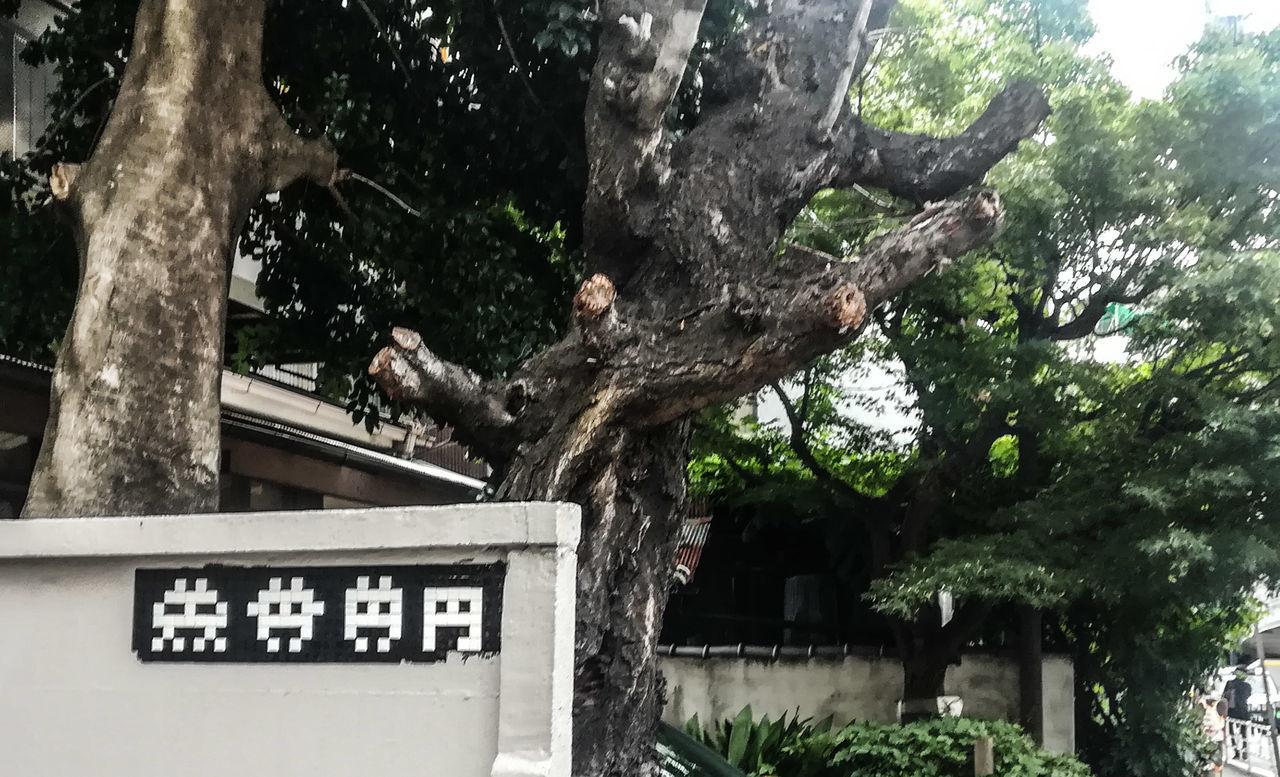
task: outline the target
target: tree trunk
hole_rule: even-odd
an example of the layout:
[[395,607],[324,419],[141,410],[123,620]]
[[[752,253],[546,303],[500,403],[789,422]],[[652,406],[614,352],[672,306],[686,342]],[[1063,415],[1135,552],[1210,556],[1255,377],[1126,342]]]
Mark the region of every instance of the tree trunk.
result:
[[951,662],[950,657],[935,651],[925,649],[903,660],[902,723],[938,717],[940,713],[936,704],[937,697],[945,695],[945,679],[946,671]]
[[935,699],[945,694],[945,676],[948,667],[960,661],[964,648],[989,615],[991,606],[988,602],[966,602],[957,607],[951,619],[945,624],[938,623],[939,613],[937,609],[928,609],[920,613],[915,622],[890,621],[903,666],[903,722],[940,716]]
[[637,774],[649,755],[634,744],[651,740],[664,703],[663,686],[657,664],[656,645],[674,568],[675,544],[684,508],[688,423],[677,422],[641,432],[579,424],[565,424],[579,433],[608,440],[602,449],[569,478],[548,477],[561,462],[572,461],[579,450],[597,447],[596,441],[558,431],[536,443],[510,467],[499,492],[504,499],[573,501],[583,506],[583,538],[579,549],[575,654],[575,775]]
[[946,140],[888,132],[866,125],[849,107],[848,87],[868,60],[868,29],[884,25],[891,2],[883,0],[781,0],[760,8],[760,17],[708,65],[698,125],[678,138],[668,132],[666,117],[696,40],[705,0],[602,1],[601,30],[585,117],[590,168],[584,214],[584,250],[592,273],[573,300],[573,327],[563,340],[524,363],[509,379],[488,381],[435,355],[415,331],[396,329],[393,344],[375,356],[369,371],[391,398],[420,406],[496,467],[501,499],[568,499],[584,506],[579,562],[574,773],[592,777],[634,774],[647,759],[663,697],[654,652],[673,567],[673,543],[684,499],[689,417],[703,407],[748,393],[855,339],[868,312],[916,279],[997,234],[1003,213],[995,193],[980,191],[925,207],[909,224],[876,238],[848,260],[793,246],[779,251],[784,231],[815,193],[830,186],[874,185],[920,203],[950,197],[973,183],[1037,127],[1049,110],[1040,91],[1027,84],[1011,85],[965,133]]
[[78,516],[212,511],[218,506],[220,384],[227,291],[235,241],[255,199],[303,175],[328,184],[337,158],[327,143],[297,138],[276,110],[261,81],[261,46],[265,0],[225,3],[218,0],[142,0],[121,89],[98,146],[84,165],[58,164],[50,177],[55,202],[73,226],[81,261],[81,279],[73,317],[60,348],[52,383],[51,409],[24,516]]
[[1039,746],[1044,744],[1043,674],[1043,625],[1040,611],[1030,606],[1021,606],[1019,611],[1018,661],[1019,665],[1019,720],[1024,729]]
[[414,331],[396,329],[392,345],[376,355],[369,371],[392,399],[418,403],[494,464],[499,475],[498,499],[570,500],[583,506],[583,534],[579,549],[574,752],[575,775],[633,775],[652,756],[648,746],[663,703],[655,649],[674,565],[674,540],[684,504],[689,414],[773,380],[855,334],[866,309],[894,292],[903,272],[924,272],[917,262],[932,262],[975,240],[985,240],[999,206],[984,192],[924,213],[924,218],[873,243],[859,263],[827,265],[815,273],[806,254],[776,263],[775,277],[758,279],[755,299],[726,299],[674,320],[630,320],[615,308],[616,290],[603,275],[586,280],[574,301],[574,329],[564,340],[525,363],[510,379],[487,381],[434,355]]

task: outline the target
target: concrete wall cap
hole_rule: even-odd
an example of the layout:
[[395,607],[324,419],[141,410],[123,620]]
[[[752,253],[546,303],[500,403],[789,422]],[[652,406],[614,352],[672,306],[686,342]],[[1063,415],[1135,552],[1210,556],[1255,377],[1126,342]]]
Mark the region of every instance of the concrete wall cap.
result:
[[580,508],[573,503],[500,503],[251,513],[95,518],[26,519],[0,521],[0,561],[42,558],[126,556],[175,556],[209,554],[252,554],[285,552],[366,551],[454,548],[506,548],[540,546],[576,549],[580,532]]

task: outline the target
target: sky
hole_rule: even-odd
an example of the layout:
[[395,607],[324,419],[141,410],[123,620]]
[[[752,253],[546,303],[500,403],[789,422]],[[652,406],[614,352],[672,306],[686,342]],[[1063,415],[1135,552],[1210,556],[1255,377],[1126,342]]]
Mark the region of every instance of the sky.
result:
[[1109,54],[1113,58],[1115,75],[1141,97],[1158,99],[1173,76],[1171,62],[1199,37],[1209,14],[1244,16],[1245,30],[1258,31],[1280,27],[1280,0],[1090,0],[1089,9],[1097,26],[1097,33],[1089,47],[1090,51]]

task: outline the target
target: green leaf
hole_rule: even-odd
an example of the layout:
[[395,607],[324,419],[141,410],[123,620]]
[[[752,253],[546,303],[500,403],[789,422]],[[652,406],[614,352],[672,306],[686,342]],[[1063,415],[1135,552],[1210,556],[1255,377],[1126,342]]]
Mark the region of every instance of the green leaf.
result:
[[739,767],[744,767],[744,757],[753,732],[752,722],[753,718],[750,705],[742,709],[734,719],[731,725],[726,757],[730,764]]

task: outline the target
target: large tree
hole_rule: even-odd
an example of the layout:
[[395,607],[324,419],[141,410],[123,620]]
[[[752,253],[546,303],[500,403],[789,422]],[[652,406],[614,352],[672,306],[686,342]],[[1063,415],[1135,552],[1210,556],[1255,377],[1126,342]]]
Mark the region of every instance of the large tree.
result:
[[[1047,609],[1054,641],[1078,660],[1080,729],[1090,735],[1090,756],[1103,773],[1168,774],[1172,763],[1192,763],[1176,745],[1179,697],[1217,655],[1227,626],[1240,620],[1251,587],[1280,570],[1280,539],[1274,510],[1280,359],[1272,333],[1280,322],[1276,251],[1280,246],[1280,221],[1274,208],[1280,65],[1274,34],[1241,39],[1212,33],[1189,54],[1164,102],[1135,102],[1093,62],[1066,60],[1058,89],[1051,144],[1027,148],[992,172],[1009,202],[1011,227],[961,266],[915,285],[876,316],[880,333],[778,387],[789,425],[779,428],[715,424],[698,471],[705,485],[764,514],[816,517],[827,527],[832,553],[856,596],[872,587],[904,666],[906,696],[941,694],[945,669],[971,638],[999,639],[987,614],[1012,602]],[[827,195],[801,221],[805,238],[835,248],[880,219],[859,201]],[[945,589],[957,598],[956,618],[943,625],[934,602]],[[897,406],[903,429],[889,429],[867,406]],[[996,47],[994,67],[1017,65],[1019,49]],[[886,393],[858,383],[869,364],[880,368],[870,382],[891,385]],[[934,45],[935,57],[947,58],[969,49]]]
[[56,164],[49,179],[52,197],[70,224],[80,256],[80,280],[74,316],[59,349],[48,420],[24,515],[89,515],[211,511],[217,509],[220,447],[220,384],[228,278],[235,242],[254,202],[304,176],[327,187],[335,179],[337,155],[328,141],[299,138],[280,115],[261,80],[261,48],[265,0],[250,0],[229,13],[216,2],[175,6],[153,1],[141,5],[119,95],[91,157],[83,163]]
[[[364,2],[268,3],[263,44],[264,81],[289,124],[306,137],[326,136],[340,151],[344,174],[338,198],[324,186],[299,184],[256,202],[237,244],[240,267],[257,270],[257,291],[267,315],[255,318],[240,310],[227,328],[226,365],[240,370],[282,362],[320,362],[320,390],[372,421],[398,409],[379,402],[364,369],[392,324],[408,321],[443,338],[442,354],[487,374],[501,373],[558,336],[578,271],[582,196],[585,174],[582,119],[591,41],[588,5],[541,0],[505,8],[489,3],[407,0],[368,0]],[[9,238],[0,267],[0,347],[7,353],[51,365],[71,313],[79,265],[71,233],[48,206],[48,173],[55,162],[89,158],[114,104],[129,51],[139,0],[81,0],[51,28],[19,51],[22,61],[57,73],[49,98],[51,121],[36,146],[15,157],[0,154],[0,233]]]
[[[1053,393],[1073,378],[1070,368],[1059,382],[1042,380],[1038,373],[1072,362],[1054,343],[1088,335],[1109,294],[1132,293],[1128,288],[1108,289],[1082,318],[1065,298],[1073,285],[1088,279],[1107,284],[1125,260],[1100,255],[1078,237],[1086,229],[1076,211],[1093,209],[1095,229],[1122,227],[1131,214],[1116,202],[1152,200],[1151,188],[1135,184],[1154,167],[1157,138],[1148,133],[1133,149],[1115,144],[1115,139],[1137,132],[1138,120],[1127,111],[1128,92],[1108,75],[1104,64],[1080,53],[1092,30],[1084,3],[1053,0],[1029,3],[976,0],[915,0],[901,5],[912,26],[881,50],[878,69],[857,89],[877,121],[917,131],[941,131],[954,125],[956,114],[981,99],[993,79],[1028,78],[1050,85],[1058,107],[1045,128],[1055,142],[1027,148],[992,171],[1016,217],[1004,236],[961,267],[938,273],[875,312],[875,337],[850,346],[840,357],[811,364],[787,386],[773,385],[785,425],[743,430],[739,424],[710,423],[702,442],[704,486],[741,505],[760,500],[752,512],[820,515],[829,526],[836,565],[855,588],[886,577],[894,566],[924,555],[939,538],[969,531],[998,533],[985,514],[1035,493],[1048,472],[1040,463],[1016,468],[1017,478],[1006,478],[988,466],[993,444],[1029,460],[1037,455],[1037,429],[1062,406]],[[936,606],[898,612],[880,622],[904,667],[902,697],[910,710],[935,711],[947,668],[982,627],[992,608],[992,597],[966,597],[951,620],[942,624]],[[910,218],[910,203],[831,190],[814,199],[789,234],[807,246],[835,253],[852,252],[869,235]],[[861,382],[868,367],[893,389],[882,400],[857,408],[846,388]],[[1056,196],[1062,191],[1077,199],[1079,209]],[[905,429],[887,429],[886,419],[898,419]],[[1102,170],[1112,177],[1083,185]],[[1064,301],[1048,310],[1050,295]],[[1133,274],[1154,271],[1144,263]]]
[[[945,139],[881,130],[852,110],[849,95],[893,6],[891,2],[780,2],[737,17],[714,55],[698,45],[704,2],[601,3],[584,118],[587,171],[580,236],[588,277],[574,299],[570,332],[503,378],[485,380],[431,351],[432,336],[401,329],[369,368],[391,396],[424,407],[494,464],[499,498],[568,500],[584,506],[584,536],[579,555],[574,769],[583,774],[634,774],[659,711],[662,692],[653,652],[669,579],[673,539],[683,505],[690,413],[763,385],[858,336],[871,311],[924,274],[996,235],[1004,212],[994,192],[968,188],[1039,126],[1049,107],[1037,87],[1018,82],[999,92],[965,131]],[[301,176],[328,187],[342,178],[332,146],[320,139],[304,141],[283,122],[261,82],[262,1],[238,5],[142,0],[120,91],[101,139],[81,170],[66,165],[53,169],[54,195],[69,211],[84,266],[77,307],[55,371],[55,406],[26,513],[41,515],[200,511],[214,506],[220,322],[233,243],[254,199]],[[813,195],[826,187],[876,186],[924,207],[909,224],[876,237],[848,260],[785,245],[783,232]],[[673,131],[667,116],[686,78],[702,80],[696,115]]]
[[[947,140],[887,132],[866,124],[849,108],[848,89],[869,56],[868,30],[883,25],[887,5],[827,3],[776,3],[704,69],[703,107],[696,126],[679,138],[669,135],[664,120],[697,37],[701,3],[631,6],[606,3],[586,117],[589,168],[583,239],[589,276],[574,299],[574,326],[565,339],[524,363],[507,379],[488,381],[438,358],[419,335],[402,329],[369,368],[393,398],[417,402],[482,452],[497,470],[497,494],[502,499],[566,500],[584,506],[584,537],[579,556],[576,680],[577,769],[586,774],[631,773],[639,756],[628,744],[658,718],[662,697],[654,650],[669,583],[674,531],[682,514],[690,414],[712,403],[743,394],[852,339],[876,307],[935,266],[993,237],[1002,216],[999,201],[986,190],[935,203],[972,183],[1037,127],[1047,108],[1038,90],[1019,83],[1002,92],[966,132]],[[911,224],[871,240],[852,261],[786,246],[780,238],[799,210],[822,188],[855,184],[882,187],[927,206]]]

